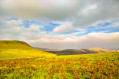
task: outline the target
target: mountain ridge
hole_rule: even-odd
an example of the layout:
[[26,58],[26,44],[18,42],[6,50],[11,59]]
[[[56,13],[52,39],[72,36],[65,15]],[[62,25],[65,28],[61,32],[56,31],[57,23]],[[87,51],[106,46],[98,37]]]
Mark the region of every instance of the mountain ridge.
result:
[[46,51],[49,52],[59,55],[73,55],[80,54],[84,54],[97,53],[102,53],[115,52],[119,52],[119,50],[116,50],[104,49],[96,47],[91,47],[93,48],[85,49],[85,48],[80,50],[70,49],[68,49],[60,51]]

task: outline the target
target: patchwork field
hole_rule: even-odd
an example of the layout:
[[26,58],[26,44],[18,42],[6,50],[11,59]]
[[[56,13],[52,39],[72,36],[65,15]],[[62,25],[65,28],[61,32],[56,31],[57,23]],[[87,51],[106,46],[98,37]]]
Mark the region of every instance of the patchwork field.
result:
[[118,79],[119,77],[119,52],[114,52],[116,53],[102,53],[90,54],[74,55],[56,56],[48,56],[50,57],[45,56],[30,58],[26,58],[8,59],[1,59],[0,62],[0,79]]

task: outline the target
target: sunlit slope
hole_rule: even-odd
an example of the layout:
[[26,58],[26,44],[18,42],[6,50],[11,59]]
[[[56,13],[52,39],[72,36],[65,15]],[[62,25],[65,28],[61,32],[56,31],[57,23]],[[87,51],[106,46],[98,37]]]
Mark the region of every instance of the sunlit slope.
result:
[[11,58],[26,57],[32,57],[47,56],[55,56],[55,55],[44,51],[38,50],[32,47],[26,43],[21,41],[11,40],[13,41],[2,41],[4,40],[0,41],[0,58]]

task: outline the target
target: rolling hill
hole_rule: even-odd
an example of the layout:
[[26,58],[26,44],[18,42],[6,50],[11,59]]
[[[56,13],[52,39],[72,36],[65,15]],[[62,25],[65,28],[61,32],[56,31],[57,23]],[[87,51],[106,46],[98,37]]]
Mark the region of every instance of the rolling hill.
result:
[[11,58],[26,57],[33,57],[46,56],[46,55],[49,56],[55,56],[55,54],[50,53],[40,50],[38,50],[32,47],[28,44],[24,42],[20,41],[12,40],[1,40],[0,43],[0,59],[5,58]]
[[117,52],[119,50],[113,50],[105,49],[94,47],[93,48],[87,49],[76,50],[72,49],[68,49],[60,51],[46,51],[49,52],[59,55],[73,55],[80,54],[84,54],[97,53],[102,53],[113,52]]

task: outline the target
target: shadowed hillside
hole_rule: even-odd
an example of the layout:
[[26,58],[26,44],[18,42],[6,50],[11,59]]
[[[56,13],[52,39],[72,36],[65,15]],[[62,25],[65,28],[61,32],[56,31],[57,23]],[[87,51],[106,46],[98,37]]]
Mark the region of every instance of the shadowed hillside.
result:
[[84,54],[97,53],[102,53],[113,52],[117,52],[119,50],[115,50],[103,49],[95,47],[88,49],[75,50],[73,49],[68,49],[60,51],[46,51],[49,52],[59,55],[73,55],[80,54]]
[[10,41],[6,40],[8,41],[4,40],[1,40],[0,43],[0,58],[11,58],[26,57],[35,57],[44,56],[48,55],[46,56],[54,55],[55,57],[55,55],[44,51],[38,50],[32,47],[26,43],[25,42],[13,40]]
[[33,47],[39,50],[48,51],[61,51],[61,49],[53,49],[45,48]]

